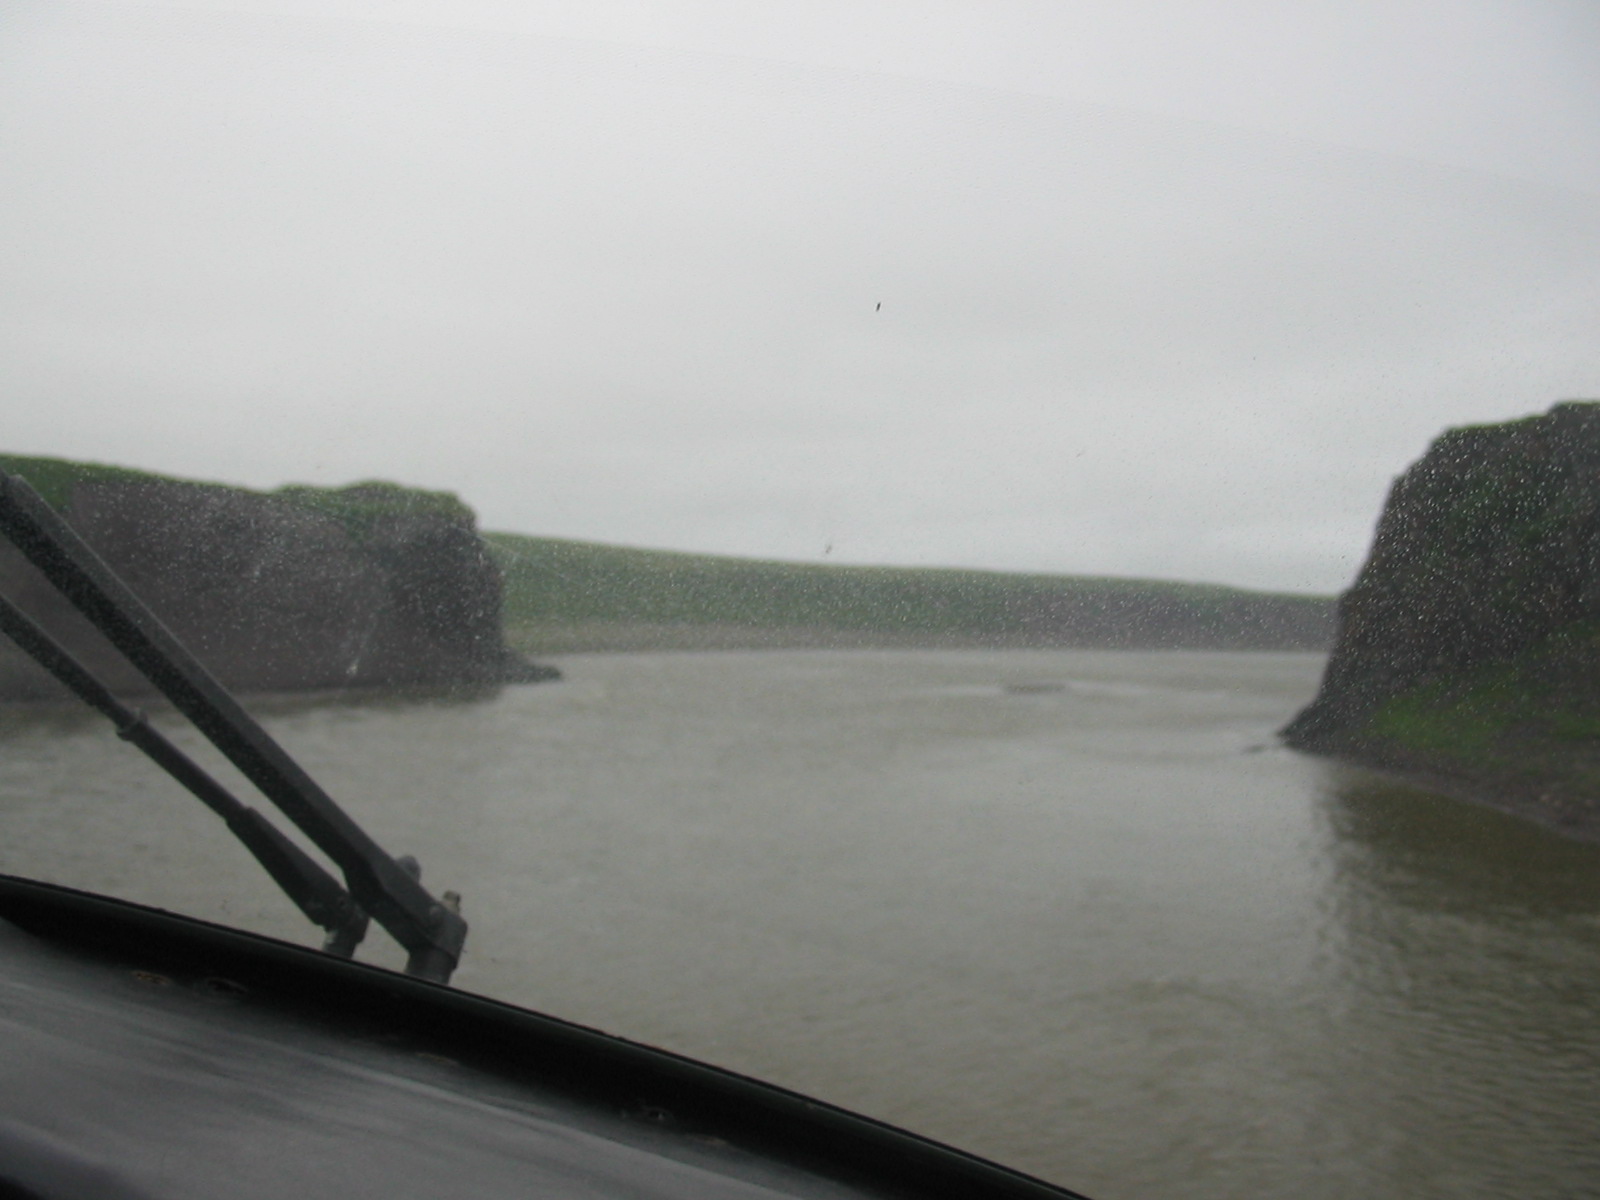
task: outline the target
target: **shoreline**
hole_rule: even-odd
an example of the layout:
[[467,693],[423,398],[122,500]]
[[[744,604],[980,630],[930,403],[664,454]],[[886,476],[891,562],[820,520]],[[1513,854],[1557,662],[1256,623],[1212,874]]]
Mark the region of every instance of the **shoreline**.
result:
[[684,624],[634,622],[535,623],[507,621],[503,634],[506,645],[517,653],[545,659],[566,654],[655,652],[660,651],[818,649],[929,649],[1123,650],[1138,651],[1156,650],[1327,654],[1326,648],[1275,644],[1246,645],[1222,637],[1204,645],[1201,639],[1159,639],[1116,641],[1104,639],[1063,640],[1018,633],[989,634],[935,633],[919,630],[852,629],[823,626],[763,626],[708,623]]
[[1590,793],[1581,794],[1558,778],[1535,779],[1498,775],[1471,775],[1416,760],[1399,751],[1386,753],[1370,748],[1314,748],[1285,742],[1291,749],[1384,776],[1448,798],[1477,805],[1532,822],[1571,840],[1600,844],[1600,801]]

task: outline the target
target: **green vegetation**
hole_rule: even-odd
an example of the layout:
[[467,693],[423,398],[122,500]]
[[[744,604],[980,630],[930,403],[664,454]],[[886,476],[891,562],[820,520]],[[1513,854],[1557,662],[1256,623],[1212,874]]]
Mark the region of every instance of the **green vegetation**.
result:
[[80,483],[133,483],[161,477],[126,468],[94,463],[85,463],[46,457],[0,454],[0,469],[23,477],[53,509],[64,509],[69,501],[73,487]]
[[475,520],[474,512],[453,493],[424,491],[384,481],[365,481],[339,488],[329,488],[295,484],[280,487],[271,494],[341,522],[352,536],[360,540],[377,520],[401,515],[408,516],[431,515],[472,524]]
[[1600,776],[1600,699],[1591,686],[1600,666],[1600,623],[1582,622],[1571,625],[1507,662],[1496,662],[1469,669],[1445,682],[1433,682],[1404,691],[1383,703],[1367,723],[1361,739],[1380,750],[1386,747],[1407,759],[1427,759],[1439,769],[1471,776],[1511,777],[1592,788]]
[[[358,539],[379,518],[401,515],[435,515],[471,523],[475,520],[472,510],[452,493],[426,491],[377,480],[332,488],[297,484],[285,485],[268,494],[340,521]],[[34,456],[0,455],[0,468],[25,478],[51,507],[64,510],[70,501],[73,488],[80,484],[96,484],[160,482],[209,491],[245,492],[250,490],[229,485],[181,479],[115,466]]]
[[1274,645],[1319,648],[1325,644],[1331,604],[1326,598],[1271,595],[1221,587],[1151,581],[960,570],[813,565],[625,548],[551,538],[486,534],[504,575],[507,636],[524,647],[546,651],[621,646],[774,644],[775,631],[788,631],[784,644],[837,641],[842,644]]
[[1453,696],[1438,686],[1420,689],[1391,699],[1370,719],[1368,734],[1408,748],[1443,756],[1464,765],[1486,766],[1498,760],[1495,750],[1500,738],[1519,717],[1514,696],[1522,690],[1497,686],[1496,682],[1485,682]]

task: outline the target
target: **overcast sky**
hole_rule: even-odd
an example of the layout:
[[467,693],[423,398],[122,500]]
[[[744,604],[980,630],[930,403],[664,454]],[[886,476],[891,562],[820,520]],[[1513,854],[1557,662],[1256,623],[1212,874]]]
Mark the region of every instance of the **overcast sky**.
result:
[[9,2],[0,18],[0,450],[93,459],[254,486],[383,478],[459,492],[488,528],[763,557],[1155,576],[1304,591],[1337,591],[1359,565],[1387,485],[1445,425],[1511,418],[1600,391],[1600,12],[1591,1],[1317,3],[828,2],[766,3],[221,2],[167,7]]

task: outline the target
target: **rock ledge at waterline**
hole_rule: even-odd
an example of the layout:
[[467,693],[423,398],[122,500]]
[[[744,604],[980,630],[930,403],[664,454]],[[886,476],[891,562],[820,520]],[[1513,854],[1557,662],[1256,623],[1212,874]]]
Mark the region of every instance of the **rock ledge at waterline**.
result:
[[1506,423],[1448,430],[1392,486],[1367,562],[1339,603],[1335,644],[1318,697],[1281,732],[1289,746],[1423,777],[1433,787],[1520,813],[1579,837],[1600,840],[1600,401],[1558,403],[1549,413]]
[[[286,488],[269,494],[50,459],[5,456],[0,466],[28,480],[228,687],[247,691],[483,685],[553,678],[557,672],[515,656],[501,641],[501,574],[478,537],[472,512],[452,496],[377,483],[340,489]],[[8,542],[0,541],[0,588],[120,693],[148,691],[148,685],[61,599]],[[0,700],[54,699],[65,692],[4,639],[0,639]]]

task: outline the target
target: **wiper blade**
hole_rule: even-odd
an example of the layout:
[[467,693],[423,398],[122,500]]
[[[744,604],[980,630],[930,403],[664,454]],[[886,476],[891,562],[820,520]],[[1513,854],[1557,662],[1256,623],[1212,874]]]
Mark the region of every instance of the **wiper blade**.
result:
[[355,903],[377,921],[408,951],[407,973],[446,983],[458,962],[468,926],[458,913],[429,894],[409,869],[378,846],[230,695],[25,480],[0,470],[0,530],[101,633],[341,870]]
[[365,935],[369,917],[327,871],[256,811],[241,802],[155,728],[144,715],[119,701],[111,691],[55,640],[6,598],[0,595],[0,631],[78,697],[110,719],[121,738],[133,744],[219,816],[309,920],[328,931],[324,950],[348,958]]

